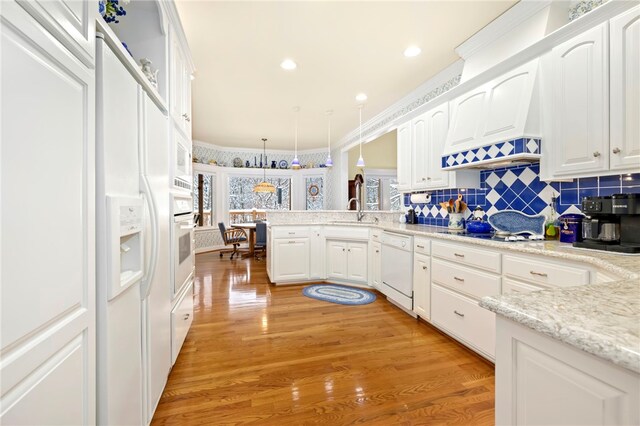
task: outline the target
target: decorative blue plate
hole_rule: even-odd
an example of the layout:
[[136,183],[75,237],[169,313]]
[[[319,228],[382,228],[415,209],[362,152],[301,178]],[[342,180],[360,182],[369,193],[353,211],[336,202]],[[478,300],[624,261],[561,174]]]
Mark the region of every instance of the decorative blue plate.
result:
[[279,168],[282,169],[286,169],[288,166],[288,162],[285,160],[281,160],[279,163]]
[[544,235],[544,226],[546,219],[545,215],[537,215],[531,216],[515,210],[503,210],[495,213],[488,217],[488,221],[495,230],[499,232],[507,232],[513,234],[522,234],[524,233],[536,235]]

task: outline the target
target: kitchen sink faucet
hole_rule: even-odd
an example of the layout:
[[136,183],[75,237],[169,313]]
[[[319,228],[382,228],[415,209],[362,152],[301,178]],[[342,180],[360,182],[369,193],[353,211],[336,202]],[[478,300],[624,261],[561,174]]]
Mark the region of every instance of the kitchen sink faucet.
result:
[[349,209],[352,201],[356,201],[357,217],[357,222],[361,222],[364,216],[362,198],[362,188],[363,178],[361,174],[357,174],[355,178],[356,197],[350,198],[347,205],[347,209]]

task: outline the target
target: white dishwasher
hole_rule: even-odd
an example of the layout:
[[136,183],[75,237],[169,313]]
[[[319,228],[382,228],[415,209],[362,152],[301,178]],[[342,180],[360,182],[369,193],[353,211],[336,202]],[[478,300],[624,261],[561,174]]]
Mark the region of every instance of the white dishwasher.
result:
[[392,301],[409,311],[413,310],[413,237],[411,236],[384,231],[382,235],[382,255],[381,270],[382,284],[380,290]]

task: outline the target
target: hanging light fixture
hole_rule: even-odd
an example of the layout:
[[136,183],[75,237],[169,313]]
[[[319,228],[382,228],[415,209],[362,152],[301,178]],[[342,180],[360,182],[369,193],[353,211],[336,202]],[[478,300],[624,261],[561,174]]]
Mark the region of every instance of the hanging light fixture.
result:
[[362,110],[364,106],[365,105],[361,104],[359,106],[359,143],[360,153],[359,158],[356,164],[356,167],[363,168],[365,167],[365,163],[363,159],[362,152]]
[[326,168],[330,168],[334,165],[333,164],[331,157],[331,115],[333,111],[329,109],[326,113],[328,117],[328,154],[327,159],[325,163]]
[[[266,167],[263,167],[263,181],[259,183],[253,188],[253,192],[260,193],[273,193],[277,190],[274,185],[266,181]],[[263,145],[263,154],[266,159],[266,143],[267,139],[262,137]]]
[[293,109],[296,114],[295,119],[295,145],[294,158],[291,164],[291,168],[294,170],[298,170],[301,168],[299,160],[297,156],[298,133],[298,123],[300,107],[294,107],[294,109]]

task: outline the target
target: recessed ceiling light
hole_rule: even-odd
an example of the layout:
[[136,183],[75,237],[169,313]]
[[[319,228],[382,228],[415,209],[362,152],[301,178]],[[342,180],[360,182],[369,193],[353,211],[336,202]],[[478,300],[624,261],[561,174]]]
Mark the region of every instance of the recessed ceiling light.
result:
[[406,49],[405,48],[404,55],[406,57],[414,57],[420,54],[421,53],[421,49],[419,47],[415,46],[411,46]]
[[292,60],[290,59],[286,59],[280,64],[281,68],[282,68],[286,70],[293,70],[297,68],[297,64]]
[[367,95],[363,93],[360,93],[355,97],[356,101],[363,102],[367,100]]

